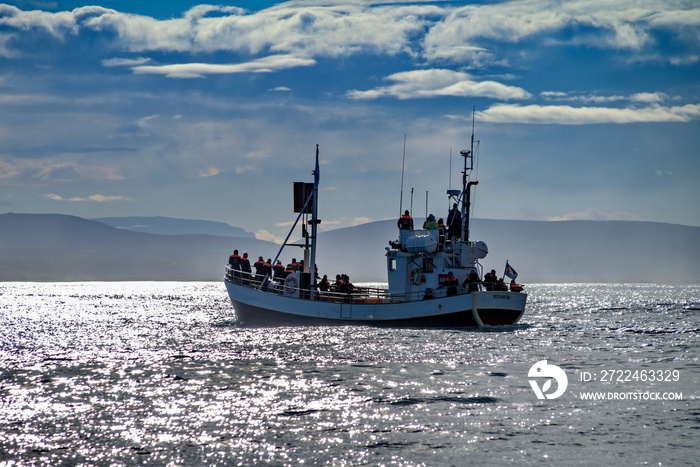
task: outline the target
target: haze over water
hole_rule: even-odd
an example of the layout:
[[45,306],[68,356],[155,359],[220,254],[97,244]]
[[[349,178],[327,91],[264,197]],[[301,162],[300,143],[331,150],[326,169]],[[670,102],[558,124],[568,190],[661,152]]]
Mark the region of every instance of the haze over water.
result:
[[[568,464],[579,465],[616,463],[631,464],[693,465],[697,462],[700,424],[699,382],[700,286],[610,285],[529,285],[529,304],[521,324],[501,329],[379,329],[362,327],[246,328],[238,324],[222,283],[162,282],[128,282],[124,283],[1,283],[0,292],[0,461],[6,465],[249,465],[266,461],[275,465],[358,465]],[[557,399],[538,400],[527,373],[541,359],[561,368],[569,379],[566,391]],[[583,393],[611,394],[611,400],[587,400]],[[547,382],[538,381],[546,394]]]

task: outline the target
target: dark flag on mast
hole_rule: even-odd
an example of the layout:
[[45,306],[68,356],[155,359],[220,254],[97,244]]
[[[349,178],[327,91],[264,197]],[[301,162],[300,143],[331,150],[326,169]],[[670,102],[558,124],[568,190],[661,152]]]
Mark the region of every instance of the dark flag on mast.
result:
[[507,259],[505,268],[504,275],[514,280],[518,277],[518,273],[511,267]]
[[316,148],[316,157],[314,175],[314,182],[317,186],[319,182],[320,173],[319,166],[319,148],[317,143]]

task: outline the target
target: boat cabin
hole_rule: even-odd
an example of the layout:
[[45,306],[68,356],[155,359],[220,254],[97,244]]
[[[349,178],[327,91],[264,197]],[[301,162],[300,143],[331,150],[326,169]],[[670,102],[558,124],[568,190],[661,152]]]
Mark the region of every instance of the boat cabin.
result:
[[392,298],[400,300],[417,300],[424,299],[427,290],[437,297],[444,296],[448,293],[448,288],[457,286],[450,293],[465,293],[469,292],[463,285],[472,271],[481,277],[481,266],[477,261],[486,257],[488,249],[484,242],[462,241],[456,238],[447,239],[442,228],[429,230],[401,230],[400,235],[404,241],[390,242],[391,246],[386,248],[387,272],[389,292]]

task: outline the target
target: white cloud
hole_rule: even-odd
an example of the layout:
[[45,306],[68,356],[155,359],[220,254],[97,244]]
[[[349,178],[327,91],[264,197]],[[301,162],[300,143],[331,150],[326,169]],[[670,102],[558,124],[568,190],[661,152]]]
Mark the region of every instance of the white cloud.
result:
[[582,0],[569,0],[552,5],[550,0],[507,1],[491,5],[472,5],[456,8],[444,8],[444,17],[434,23],[424,37],[424,57],[430,60],[451,59],[457,63],[470,63],[478,65],[490,56],[496,60],[495,52],[483,49],[484,45],[494,42],[504,44],[516,44],[535,39],[541,44],[581,46],[615,50],[636,53],[646,47],[657,45],[653,35],[660,30],[671,33],[691,49],[699,46],[700,38],[697,34],[697,26],[700,21],[700,10],[682,2],[666,2],[654,0],[620,0],[615,2]]
[[201,177],[210,177],[219,175],[222,171],[213,166],[209,167],[198,171],[198,175]]
[[679,57],[672,57],[669,59],[669,63],[676,66],[680,66],[693,65],[700,62],[700,55],[696,55],[686,55]]
[[[432,6],[376,7],[351,3],[325,6],[283,4],[249,14],[240,8],[200,5],[186,12],[182,18],[163,20],[105,10],[104,14],[92,17],[79,26],[96,31],[108,31],[116,34],[121,44],[133,52],[156,50],[191,52],[228,50],[254,54],[263,53],[288,53],[306,55],[343,56],[363,51],[395,54],[410,51],[407,45],[411,35],[420,31],[427,23],[426,14],[440,10]],[[219,13],[214,16],[205,16],[210,13]]]
[[253,165],[246,165],[244,166],[239,166],[235,168],[235,170],[236,174],[240,174],[248,172],[252,170],[255,170],[257,167]]
[[142,65],[151,61],[151,59],[144,57],[128,58],[124,58],[114,57],[116,58],[102,60],[102,65],[106,67],[132,66]]
[[269,241],[274,243],[281,244],[285,241],[283,237],[276,236],[268,231],[263,229],[259,229],[255,234],[255,238],[259,240]]
[[656,92],[652,93],[646,92],[641,93],[636,93],[631,96],[631,100],[636,102],[651,103],[659,103],[667,99],[668,99],[668,95],[662,92]]
[[580,94],[554,91],[545,91],[540,93],[541,97],[549,101],[565,101],[591,103],[606,103],[624,101],[638,102],[651,104],[652,103],[660,103],[669,98],[668,95],[662,92],[642,92],[629,95],[584,95]]
[[569,100],[578,102],[591,103],[608,103],[628,100],[631,98],[621,95],[604,96],[596,95],[588,95],[584,96],[582,95],[580,96],[570,96]]
[[346,94],[350,99],[374,99],[382,97],[395,97],[401,99],[425,98],[445,96],[466,97],[488,97],[506,100],[515,99],[526,99],[532,96],[528,92],[519,87],[509,86],[493,81],[477,81],[469,74],[446,69],[430,69],[402,72],[393,74],[385,78],[385,81],[392,81],[397,84],[381,87],[367,91],[352,90]]
[[310,66],[316,64],[315,60],[311,59],[296,57],[289,55],[273,55],[248,62],[233,64],[217,64],[195,63],[180,64],[153,66],[145,65],[132,67],[133,71],[138,74],[162,74],[172,78],[202,78],[208,74],[262,73],[267,73],[280,70],[302,66]]
[[88,164],[69,159],[77,158],[74,154],[65,153],[54,157],[35,159],[4,157],[4,160],[0,160],[0,179],[10,180],[31,179],[46,181],[60,181],[73,180],[81,178],[85,179],[119,181],[125,179],[121,172],[120,168],[106,165]]
[[44,197],[55,201],[85,202],[96,202],[100,203],[111,202],[132,201],[134,200],[130,198],[125,196],[120,195],[114,196],[110,196],[98,194],[91,195],[84,198],[80,197],[64,198],[61,196],[53,193],[44,195]]
[[540,93],[540,96],[546,99],[558,99],[567,98],[568,96],[569,95],[565,92],[555,91],[545,91]]
[[[79,7],[71,11],[51,12],[37,10],[23,11],[14,6],[0,5],[0,25],[8,31],[0,37],[0,55],[10,57],[19,56],[23,37],[33,44],[42,31],[61,42],[79,37],[84,33],[101,35],[109,49],[135,53],[152,52],[190,53],[228,51],[243,54],[287,54],[308,59],[315,57],[337,57],[365,54],[392,56],[403,54],[428,63],[454,63],[474,68],[494,64],[509,65],[495,44],[504,44],[518,52],[517,45],[533,39],[544,45],[568,45],[610,49],[632,54],[661,57],[678,66],[692,65],[698,62],[698,55],[679,52],[672,55],[653,53],[658,48],[657,33],[670,34],[689,51],[697,50],[700,43],[697,28],[700,23],[700,10],[681,2],[666,2],[655,0],[622,0],[612,3],[606,1],[572,0],[560,2],[553,9],[550,0],[526,1],[456,7],[448,3],[406,5],[402,4],[367,2],[335,2],[312,4],[305,2],[286,2],[263,10],[250,12],[233,6],[197,5],[178,18],[160,19],[94,6]],[[155,68],[146,68],[141,71],[165,74],[174,77],[200,77],[210,73],[231,73],[226,69],[232,65],[181,64]],[[143,57],[127,58],[104,59],[104,66],[126,65],[128,60],[141,61]]]
[[657,105],[652,105],[642,108],[617,108],[595,107],[548,106],[536,105],[521,106],[514,104],[497,104],[484,111],[477,112],[476,118],[481,121],[496,123],[558,124],[568,124],[572,125],[583,124],[661,122],[688,122],[700,118],[700,104],[690,104],[682,106],[664,107]]
[[554,221],[588,220],[615,220],[638,221],[644,220],[639,217],[640,216],[625,212],[607,212],[601,211],[595,208],[590,208],[585,211],[570,213],[563,216],[551,217],[547,220]]

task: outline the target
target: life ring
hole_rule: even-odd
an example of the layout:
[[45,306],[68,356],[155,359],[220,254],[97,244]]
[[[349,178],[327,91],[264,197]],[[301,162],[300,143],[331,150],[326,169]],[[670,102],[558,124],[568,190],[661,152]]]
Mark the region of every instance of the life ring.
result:
[[425,281],[425,277],[422,273],[421,268],[417,268],[413,270],[412,271],[410,275],[410,280],[413,285],[418,285]]
[[297,287],[297,279],[294,277],[287,277],[285,280],[285,292],[288,294],[293,294],[295,290]]

